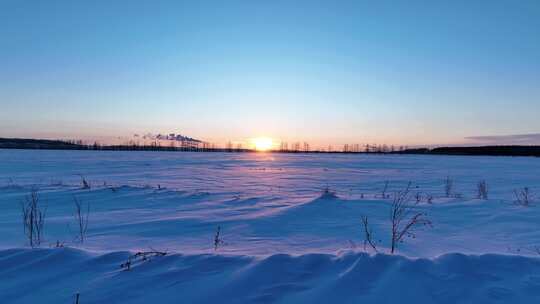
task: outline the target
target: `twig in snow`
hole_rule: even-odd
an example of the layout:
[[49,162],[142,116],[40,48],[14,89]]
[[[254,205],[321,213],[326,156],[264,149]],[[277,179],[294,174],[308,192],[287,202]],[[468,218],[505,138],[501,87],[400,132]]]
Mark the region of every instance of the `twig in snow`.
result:
[[422,194],[420,192],[416,192],[415,196],[416,204],[419,204],[422,200]]
[[409,203],[410,199],[410,189],[411,183],[409,183],[405,190],[399,191],[395,193],[391,208],[390,221],[391,219],[391,253],[393,254],[399,243],[402,243],[405,236],[415,238],[416,236],[414,232],[415,228],[432,224],[425,213],[415,211],[414,206]]
[[164,256],[168,253],[166,252],[152,250],[150,251],[144,251],[138,252],[128,257],[128,260],[124,263],[122,263],[119,267],[127,271],[131,270],[132,265],[137,262],[140,262],[151,261],[152,258],[160,256]]
[[30,195],[26,197],[24,202],[21,203],[23,222],[23,229],[31,247],[39,246],[42,240],[46,209],[42,209],[39,203],[39,198],[37,190],[33,189],[30,194]]
[[528,187],[524,187],[524,188],[518,190],[514,190],[514,195],[516,199],[515,198],[514,204],[522,206],[527,207],[531,204],[532,200],[532,194],[529,188]]
[[89,182],[87,181],[83,175],[79,175],[81,178],[82,189],[90,189],[91,187]]
[[364,216],[362,216],[362,221],[364,229],[364,238],[365,236],[364,243],[364,249],[365,251],[368,244],[375,252],[379,252],[378,251],[372,237],[372,231],[369,227],[368,220],[368,218]]
[[488,186],[485,180],[481,180],[483,181],[478,182],[477,187],[477,198],[480,199],[487,200],[488,198]]
[[75,212],[74,216],[77,224],[78,230],[78,239],[82,244],[86,238],[86,235],[88,227],[90,210],[90,204],[88,203],[86,204],[86,208],[84,208],[84,205],[81,200],[74,196],[73,198],[75,207]]
[[386,193],[389,185],[389,181],[385,181],[383,189],[381,193],[383,199],[384,197],[384,199],[388,198],[388,197]]
[[452,179],[448,176],[447,177],[444,181],[444,185],[445,195],[447,197],[451,197],[453,190],[454,187],[454,183]]
[[219,246],[224,244],[223,240],[222,240],[220,235],[221,233],[221,227],[219,226],[218,225],[214,239],[214,250],[217,251],[217,250],[219,247]]

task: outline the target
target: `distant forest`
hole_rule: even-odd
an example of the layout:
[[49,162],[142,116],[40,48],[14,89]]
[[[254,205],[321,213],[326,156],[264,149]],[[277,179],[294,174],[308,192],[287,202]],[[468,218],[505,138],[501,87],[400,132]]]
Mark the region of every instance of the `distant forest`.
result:
[[[302,147],[298,144],[292,145],[290,149],[285,145],[281,145],[278,149],[267,152],[274,153],[332,153],[363,154],[414,154],[447,155],[496,156],[531,156],[540,157],[540,146],[519,146],[515,145],[454,147],[421,148],[411,149],[402,146],[396,149],[392,146],[382,145],[378,146],[372,145],[365,145],[365,149],[360,149],[358,145],[353,146],[345,144],[341,150],[330,149],[325,151],[321,150],[309,150],[309,144],[305,143]],[[255,152],[255,150],[243,148],[240,146],[234,146],[229,143],[223,148],[214,146],[204,142],[187,140],[181,142],[178,146],[174,145],[163,146],[160,142],[156,141],[148,145],[131,144],[117,145],[101,145],[97,143],[89,144],[84,144],[80,141],[51,140],[39,139],[7,138],[0,138],[0,149],[36,149],[59,150],[94,150],[117,151],[180,151],[203,152]]]

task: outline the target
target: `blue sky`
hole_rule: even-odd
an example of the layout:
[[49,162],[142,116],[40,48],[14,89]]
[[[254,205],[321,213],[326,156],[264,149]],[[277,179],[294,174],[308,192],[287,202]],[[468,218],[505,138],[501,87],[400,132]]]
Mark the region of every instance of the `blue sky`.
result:
[[474,137],[540,133],[540,1],[97,1],[36,1],[0,0],[0,136],[89,138],[107,136],[128,136],[135,133],[161,133],[178,132],[213,142],[243,141],[260,135],[288,141],[306,140],[316,145],[352,143],[437,144],[468,142]]

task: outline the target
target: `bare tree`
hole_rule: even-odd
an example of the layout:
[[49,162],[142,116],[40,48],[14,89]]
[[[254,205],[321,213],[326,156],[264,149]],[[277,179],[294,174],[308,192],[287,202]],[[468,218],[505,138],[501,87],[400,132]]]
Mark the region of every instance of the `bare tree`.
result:
[[488,186],[485,180],[481,180],[483,181],[478,182],[477,187],[477,198],[487,200],[488,198]]
[[410,204],[410,188],[411,184],[410,182],[404,190],[396,192],[392,203],[390,216],[391,222],[391,253],[393,254],[399,243],[402,243],[405,236],[410,237],[416,237],[415,233],[415,229],[421,226],[431,225],[431,221],[428,219],[426,214],[415,210],[415,205]]
[[29,196],[25,197],[25,201],[21,203],[23,220],[23,226],[24,232],[28,240],[30,246],[33,248],[40,245],[43,237],[43,230],[45,219],[46,208],[42,209],[39,203],[39,198],[37,190],[33,189]]
[[446,197],[450,197],[452,195],[454,184],[453,180],[448,176],[447,177],[444,182],[444,188]]
[[516,190],[514,190],[515,201],[513,202],[517,205],[524,206],[526,207],[530,205],[532,201],[532,194],[529,188],[528,187],[524,187],[524,188]]
[[368,244],[375,252],[379,252],[378,251],[375,244],[373,240],[373,236],[372,231],[369,227],[368,218],[364,216],[362,216],[362,221],[364,229],[364,249],[365,251]]
[[90,210],[90,204],[86,202],[86,208],[81,200],[74,196],[73,198],[75,207],[75,213],[74,215],[76,222],[78,230],[78,234],[77,238],[82,244],[86,238],[88,226]]

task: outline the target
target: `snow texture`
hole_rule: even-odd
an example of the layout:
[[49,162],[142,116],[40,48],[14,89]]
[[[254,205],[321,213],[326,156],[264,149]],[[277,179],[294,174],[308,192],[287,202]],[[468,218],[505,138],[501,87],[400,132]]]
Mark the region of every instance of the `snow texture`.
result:
[[[537,303],[540,299],[540,207],[534,194],[540,194],[540,162],[538,158],[384,155],[307,155],[256,153],[208,153],[0,150],[0,303],[74,303],[75,294],[80,293],[80,303],[276,303],[471,303]],[[433,227],[422,227],[398,245],[397,254],[389,256],[390,236],[390,211],[393,193],[403,190],[410,180],[413,211],[425,213],[433,223]],[[29,249],[23,233],[21,203],[32,189],[36,189],[46,213],[44,240],[40,248]],[[77,239],[74,198],[90,206],[88,233],[84,244]],[[129,271],[119,267],[136,251],[163,250],[167,255],[136,262]],[[368,216],[379,254],[365,247],[361,216]],[[531,204],[528,208],[514,204],[513,190],[528,187],[533,195]],[[488,184],[488,200],[477,199],[476,188],[481,179]],[[445,180],[448,176],[454,182],[450,197],[445,194]],[[220,242],[216,251],[214,241],[218,225]],[[90,184],[90,189],[82,189],[82,177]],[[386,197],[381,194],[387,181]]]

